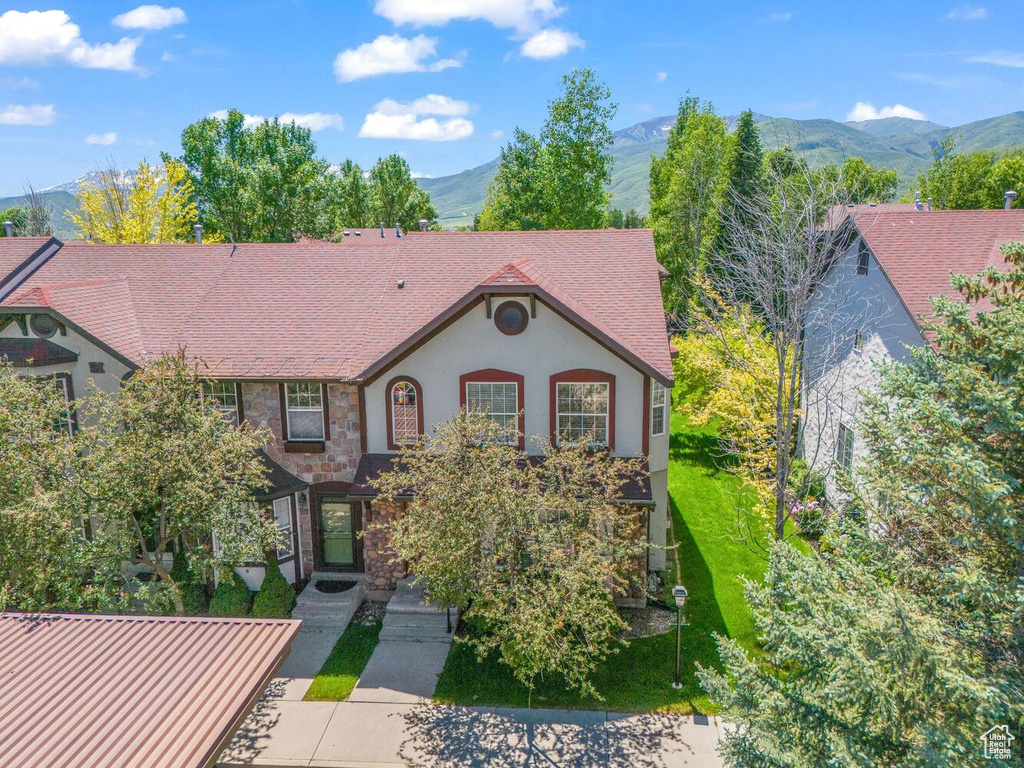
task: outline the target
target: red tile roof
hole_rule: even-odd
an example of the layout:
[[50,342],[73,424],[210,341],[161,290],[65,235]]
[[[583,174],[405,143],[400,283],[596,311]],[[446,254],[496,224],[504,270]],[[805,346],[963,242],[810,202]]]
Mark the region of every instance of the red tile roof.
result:
[[301,622],[288,620],[233,619],[0,613],[0,765],[40,768],[79,766],[188,768],[213,765],[218,754],[287,654]]
[[928,318],[931,314],[930,298],[942,295],[954,298],[961,298],[949,283],[952,273],[976,274],[991,266],[1002,268],[1005,264],[999,247],[1008,242],[1024,240],[1024,209],[952,211],[916,210],[882,211],[859,206],[852,217],[875,257],[886,273],[905,305],[915,319]]
[[589,231],[413,233],[400,238],[359,237],[360,247],[351,247],[352,236],[339,243],[239,244],[232,255],[231,244],[104,245],[68,244],[3,304],[7,306],[48,306],[141,366],[148,357],[183,346],[210,365],[212,375],[228,377],[358,379],[432,322],[439,322],[455,305],[515,276],[515,285],[535,288],[541,298],[562,305],[611,348],[619,347],[643,369],[670,381],[672,372],[653,238],[649,230],[593,230]]

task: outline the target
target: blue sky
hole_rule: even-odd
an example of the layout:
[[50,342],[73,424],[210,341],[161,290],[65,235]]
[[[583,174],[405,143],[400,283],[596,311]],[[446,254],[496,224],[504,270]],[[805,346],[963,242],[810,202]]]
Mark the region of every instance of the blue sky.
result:
[[493,159],[516,125],[536,131],[564,73],[581,65],[595,68],[620,106],[615,128],[673,112],[685,91],[712,100],[724,115],[747,109],[804,119],[903,114],[955,125],[1024,108],[1024,2],[1007,2],[738,2],[579,0],[271,0],[180,2],[152,5],[104,1],[31,3],[14,1],[0,17],[0,194],[19,194],[27,181],[39,188],[73,179],[114,159],[122,168],[165,151],[178,154],[180,131],[192,121],[232,106],[252,116],[289,115],[313,128],[321,154],[332,163],[350,157],[366,167],[386,153],[401,151],[417,174],[446,175]]

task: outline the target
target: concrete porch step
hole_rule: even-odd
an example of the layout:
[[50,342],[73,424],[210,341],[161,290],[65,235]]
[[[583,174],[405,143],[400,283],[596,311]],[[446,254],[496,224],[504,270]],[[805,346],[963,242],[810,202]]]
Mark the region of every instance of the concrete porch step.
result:
[[[447,632],[448,618],[444,612],[427,614],[395,613],[387,612],[383,621],[383,628],[397,628],[408,627],[440,629]],[[457,625],[458,615],[458,610],[452,609],[452,626]]]
[[360,581],[351,588],[339,593],[320,593],[315,587],[315,579],[311,581],[299,596],[292,612],[292,618],[301,620],[304,627],[320,627],[345,628],[363,600],[365,593],[365,585]]
[[403,642],[436,643],[446,643],[450,644],[453,640],[453,636],[448,634],[443,628],[419,627],[389,627],[385,626],[381,631],[378,639],[382,642],[388,641]]

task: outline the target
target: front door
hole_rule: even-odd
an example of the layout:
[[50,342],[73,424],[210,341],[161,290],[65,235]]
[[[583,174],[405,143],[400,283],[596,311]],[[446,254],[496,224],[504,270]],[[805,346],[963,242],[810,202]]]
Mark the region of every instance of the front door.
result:
[[353,506],[346,495],[324,495],[319,497],[320,534],[321,538],[322,567],[326,569],[354,569],[356,565],[356,527],[353,514]]

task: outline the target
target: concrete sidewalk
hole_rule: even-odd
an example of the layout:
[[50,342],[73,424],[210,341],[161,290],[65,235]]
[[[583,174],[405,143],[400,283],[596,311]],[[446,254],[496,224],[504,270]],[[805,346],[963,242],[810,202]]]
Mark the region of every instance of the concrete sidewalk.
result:
[[435,768],[463,766],[493,766],[509,768],[543,765],[570,768],[599,765],[614,768],[717,768],[723,764],[714,751],[722,729],[717,719],[580,711],[453,707],[427,704],[346,702],[332,703],[268,700],[262,701],[218,762],[225,767],[251,766],[345,768],[417,765]]
[[291,652],[262,696],[266,700],[280,700],[301,701],[341,635],[345,627],[308,627],[304,625],[293,642]]

